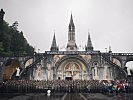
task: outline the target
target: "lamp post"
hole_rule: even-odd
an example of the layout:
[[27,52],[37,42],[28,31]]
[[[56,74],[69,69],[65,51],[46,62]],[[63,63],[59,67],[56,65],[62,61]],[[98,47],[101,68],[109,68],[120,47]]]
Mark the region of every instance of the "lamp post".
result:
[[41,49],[38,49],[38,54],[40,50]]

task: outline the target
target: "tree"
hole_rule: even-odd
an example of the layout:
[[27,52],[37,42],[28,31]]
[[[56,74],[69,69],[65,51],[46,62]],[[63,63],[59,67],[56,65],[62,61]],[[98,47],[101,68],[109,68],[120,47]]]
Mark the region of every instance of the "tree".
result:
[[16,21],[11,25],[13,26],[9,26],[9,24],[7,22],[3,21],[3,31],[2,38],[0,42],[0,54],[4,54],[8,56],[15,55],[13,56],[18,56],[22,55],[20,56],[27,55],[32,55],[34,51],[34,48],[31,46],[29,44],[26,39],[23,35],[23,32],[18,31],[18,22]]

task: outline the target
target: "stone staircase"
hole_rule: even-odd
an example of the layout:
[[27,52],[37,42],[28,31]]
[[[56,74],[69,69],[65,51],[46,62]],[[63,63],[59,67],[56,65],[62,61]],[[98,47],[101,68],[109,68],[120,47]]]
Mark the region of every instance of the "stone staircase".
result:
[[[122,72],[122,74],[126,74],[124,75],[126,79],[127,76],[127,72],[122,68],[116,64],[114,63],[110,60],[110,56],[108,55],[101,55],[101,58],[110,64],[114,67]],[[119,76],[120,76],[120,75],[119,74]]]

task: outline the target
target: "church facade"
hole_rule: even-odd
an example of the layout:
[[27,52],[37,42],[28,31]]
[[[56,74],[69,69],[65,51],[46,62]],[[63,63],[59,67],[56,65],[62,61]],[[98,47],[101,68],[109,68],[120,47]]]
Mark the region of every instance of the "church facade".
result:
[[[66,49],[65,51],[60,51],[58,46],[57,46],[55,34],[54,33],[52,44],[50,50],[51,51],[46,51],[43,53],[35,53],[35,54],[31,56],[27,56],[7,57],[1,56],[0,59],[0,82],[12,79],[16,79],[16,77],[20,79],[37,80],[108,80],[123,79],[128,78],[129,75],[127,71],[126,63],[130,61],[133,61],[133,53],[113,53],[110,47],[109,52],[99,52],[101,51],[94,50],[91,39],[90,34],[88,34],[88,38],[87,43],[85,47],[85,50],[81,51],[79,51],[76,43],[75,36],[76,36],[75,31],[75,27],[72,15],[71,13],[70,22],[68,26],[68,40],[67,44]],[[2,11],[1,16],[1,23],[3,20],[4,12],[1,10]]]
[[70,22],[68,28],[68,42],[66,47],[66,51],[60,51],[58,46],[57,46],[55,34],[54,35],[50,51],[46,51],[46,52],[42,54],[38,54],[38,57],[36,57],[35,56],[34,61],[39,61],[35,63],[34,66],[27,68],[27,77],[31,80],[93,80],[108,80],[121,79],[126,77],[128,75],[122,66],[121,62],[114,58],[111,50],[108,51],[110,52],[102,53],[99,51],[94,50],[93,47],[91,39],[90,34],[88,34],[88,39],[87,44],[84,51],[78,51],[78,49],[75,38],[75,26],[73,20],[72,13],[71,15]]

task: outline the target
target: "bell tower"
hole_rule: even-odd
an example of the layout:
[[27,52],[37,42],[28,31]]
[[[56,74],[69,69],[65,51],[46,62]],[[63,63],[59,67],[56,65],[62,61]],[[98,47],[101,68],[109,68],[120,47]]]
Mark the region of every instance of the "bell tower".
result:
[[73,22],[73,18],[71,13],[71,15],[70,22],[68,28],[68,40],[67,47],[67,51],[76,51],[77,50],[77,46],[75,42],[75,26]]

